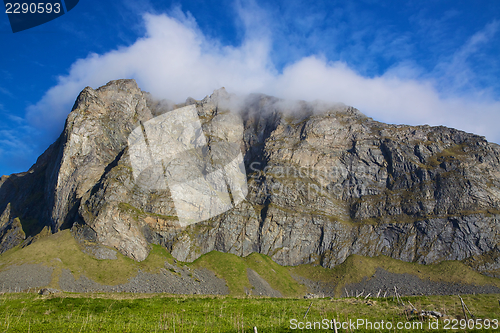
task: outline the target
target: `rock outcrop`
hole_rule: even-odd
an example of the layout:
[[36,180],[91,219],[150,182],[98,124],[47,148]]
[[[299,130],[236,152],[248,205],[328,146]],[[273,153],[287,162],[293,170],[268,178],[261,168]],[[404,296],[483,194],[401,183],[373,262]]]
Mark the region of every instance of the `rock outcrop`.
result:
[[[291,104],[265,95],[253,95],[246,98],[237,111],[231,109],[230,97],[223,88],[199,102],[189,98],[184,105],[156,101],[147,93],[141,91],[133,80],[118,80],[96,90],[84,88],[66,122],[64,132],[28,172],[4,177],[0,181],[0,253],[20,244],[28,244],[44,228],[49,227],[52,232],[68,228],[88,242],[109,246],[138,261],[147,258],[150,243],[163,245],[180,261],[191,261],[205,253],[216,250],[244,256],[254,252],[266,253],[283,266],[314,262],[329,268],[341,263],[351,254],[373,256],[382,254],[409,262],[434,263],[445,260],[465,260],[478,270],[489,272],[499,270],[500,218],[500,147],[479,136],[444,127],[389,125],[372,120],[353,108],[341,105],[321,106],[304,102]],[[234,136],[233,129],[241,123],[243,135],[240,145],[244,158],[249,192],[245,200],[232,209],[209,220],[184,227],[179,223],[169,189],[148,189],[134,181],[127,140],[130,133],[142,123],[171,110],[194,104],[210,146]]]

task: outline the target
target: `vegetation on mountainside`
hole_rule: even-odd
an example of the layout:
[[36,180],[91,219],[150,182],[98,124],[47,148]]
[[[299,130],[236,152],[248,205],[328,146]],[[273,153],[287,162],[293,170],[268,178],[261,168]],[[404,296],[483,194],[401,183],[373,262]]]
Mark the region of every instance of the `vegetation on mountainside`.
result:
[[232,295],[243,296],[252,288],[247,276],[247,269],[252,269],[285,297],[302,297],[308,290],[293,277],[298,276],[315,281],[323,282],[335,287],[335,295],[341,295],[345,285],[359,282],[374,275],[378,267],[393,273],[405,273],[415,275],[421,279],[429,279],[433,281],[482,285],[488,284],[500,287],[500,280],[482,275],[460,261],[447,261],[434,265],[424,265],[404,262],[384,256],[380,256],[372,258],[355,255],[348,257],[346,261],[332,269],[327,269],[318,265],[308,264],[291,267],[280,266],[267,255],[253,253],[244,258],[232,254],[213,251],[202,256],[192,263],[174,262],[174,258],[162,246],[152,245],[151,252],[145,261],[137,262],[118,253],[116,260],[99,260],[83,252],[80,245],[72,236],[69,229],[43,238],[25,248],[17,247],[0,255],[0,270],[6,270],[12,265],[20,265],[26,263],[38,263],[55,268],[50,287],[59,288],[58,279],[62,269],[69,269],[77,279],[81,274],[101,284],[114,285],[125,283],[136,274],[139,269],[144,272],[158,273],[160,269],[165,267],[165,262],[179,267],[206,268],[212,271],[219,277],[224,279]]

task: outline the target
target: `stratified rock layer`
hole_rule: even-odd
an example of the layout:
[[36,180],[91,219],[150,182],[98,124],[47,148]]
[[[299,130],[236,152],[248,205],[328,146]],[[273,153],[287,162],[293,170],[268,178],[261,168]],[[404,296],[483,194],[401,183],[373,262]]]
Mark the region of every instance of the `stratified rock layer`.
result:
[[191,261],[212,250],[228,252],[243,256],[256,252],[267,254],[282,266],[314,262],[330,268],[342,262],[351,254],[373,256],[382,254],[406,261],[434,263],[444,260],[464,260],[478,270],[491,273],[499,270],[500,216],[500,147],[479,136],[444,127],[389,125],[374,121],[353,108],[340,105],[318,107],[307,103],[288,103],[263,95],[248,96],[237,112],[227,107],[230,96],[222,89],[201,101],[190,99],[185,103],[195,105],[209,145],[230,140],[243,123],[243,138],[240,143],[246,167],[249,191],[245,201],[213,219],[185,227],[180,226],[169,190],[150,190],[134,180],[127,144],[128,135],[142,123],[182,105],[154,101],[149,94],[141,91],[133,80],[118,80],[96,90],[85,88],[78,98],[60,137],[38,160],[28,172],[1,178],[0,184],[0,253],[20,244],[28,244],[46,226],[54,232],[67,227],[88,241],[112,247],[139,262],[147,257],[150,243],[164,245],[178,260]]

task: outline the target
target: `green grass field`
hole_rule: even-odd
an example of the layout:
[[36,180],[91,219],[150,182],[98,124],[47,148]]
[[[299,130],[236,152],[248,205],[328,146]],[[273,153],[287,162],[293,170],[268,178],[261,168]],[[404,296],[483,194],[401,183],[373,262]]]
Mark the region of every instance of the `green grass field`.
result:
[[[373,276],[378,266],[392,273],[407,273],[435,281],[483,285],[488,284],[500,287],[500,280],[484,276],[476,272],[462,262],[451,261],[433,265],[423,265],[408,263],[382,256],[371,258],[353,255],[332,270],[311,264],[288,267],[278,265],[270,257],[263,254],[253,253],[244,258],[231,254],[214,251],[203,255],[192,263],[175,262],[170,253],[160,246],[153,245],[149,257],[142,262],[136,262],[118,253],[116,260],[99,260],[82,252],[80,246],[67,230],[53,235],[49,235],[24,248],[17,247],[0,255],[0,271],[8,269],[12,264],[35,263],[55,267],[49,287],[58,288],[59,275],[63,269],[68,269],[77,277],[82,274],[99,283],[110,285],[125,283],[140,270],[155,273],[167,263],[181,267],[206,268],[225,280],[230,292],[229,296],[177,296],[158,294],[91,293],[87,294],[61,293],[49,296],[42,296],[32,293],[0,294],[0,332],[235,332],[253,332],[253,327],[257,327],[259,332],[325,331],[320,329],[304,330],[299,329],[299,322],[320,323],[324,328],[324,321],[334,319],[341,323],[363,319],[374,323],[389,322],[395,326],[398,322],[410,324],[410,329],[396,329],[366,330],[364,325],[353,330],[351,325],[338,332],[412,332],[416,331],[445,332],[453,331],[468,332],[480,331],[489,332],[500,331],[491,320],[500,320],[500,295],[464,295],[463,299],[477,319],[490,320],[488,329],[460,329],[459,321],[465,319],[458,296],[425,296],[403,297],[404,307],[392,298],[344,298],[307,300],[302,297],[308,290],[292,276],[300,276],[334,286],[338,296],[346,284],[360,282],[363,278]],[[252,269],[285,297],[280,299],[247,297],[244,289],[252,289],[246,273],[248,268]],[[441,318],[438,329],[429,329],[429,321],[410,312],[409,300],[419,310],[429,310],[438,311],[448,316],[447,321],[457,320],[456,330],[444,329],[445,321]],[[454,327],[450,321],[449,328]]]
[[[444,330],[445,320],[439,320],[439,329],[429,329],[429,323],[436,324],[434,320],[424,319],[410,313],[409,301],[419,310],[432,310],[441,312],[449,316],[447,320],[463,320],[463,313],[458,296],[403,297],[404,307],[391,298],[380,298],[368,299],[354,298],[309,300],[292,298],[275,299],[263,298],[226,297],[150,295],[116,294],[78,294],[64,293],[59,295],[41,296],[34,294],[10,294],[0,295],[0,332],[178,332],[253,332],[253,327],[257,327],[260,332],[326,331],[321,329],[311,330],[292,329],[301,322],[305,324],[334,319],[341,323],[351,321],[356,323],[362,319],[374,323],[382,321],[395,325],[399,322],[409,325],[410,329],[374,330],[366,329],[366,322],[353,330],[340,329],[339,332],[412,332],[417,331],[442,332],[456,331],[465,332],[496,332],[494,319],[500,319],[499,295],[467,295],[462,297],[473,315],[485,323],[490,319],[490,329],[473,329]],[[310,311],[304,317],[310,305]]]

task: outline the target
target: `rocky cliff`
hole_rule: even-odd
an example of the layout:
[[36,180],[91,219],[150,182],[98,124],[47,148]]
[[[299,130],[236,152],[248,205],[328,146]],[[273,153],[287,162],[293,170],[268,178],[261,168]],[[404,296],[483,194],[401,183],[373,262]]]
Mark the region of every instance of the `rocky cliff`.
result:
[[[352,107],[309,103],[290,103],[262,95],[250,95],[241,103],[230,103],[231,97],[222,89],[200,101],[189,99],[182,105],[157,101],[139,89],[133,80],[117,80],[97,89],[85,88],[78,97],[61,135],[28,172],[2,177],[0,181],[0,253],[20,244],[24,246],[36,240],[44,229],[53,233],[70,228],[77,239],[103,257],[113,248],[140,262],[148,256],[151,243],[164,245],[179,261],[191,261],[203,254],[215,250],[245,256],[253,252],[266,253],[282,266],[314,262],[330,268],[342,262],[351,254],[369,256],[384,255],[410,262],[434,263],[446,260],[463,260],[478,270],[496,275],[500,267],[500,147],[479,136],[444,127],[389,125],[372,120]],[[195,105],[209,148],[232,137],[234,128],[241,128],[242,136],[238,142],[243,153],[248,185],[247,199],[214,218],[187,226],[180,225],[169,188],[147,189],[136,182],[127,139],[134,129],[151,119],[185,105]]]

